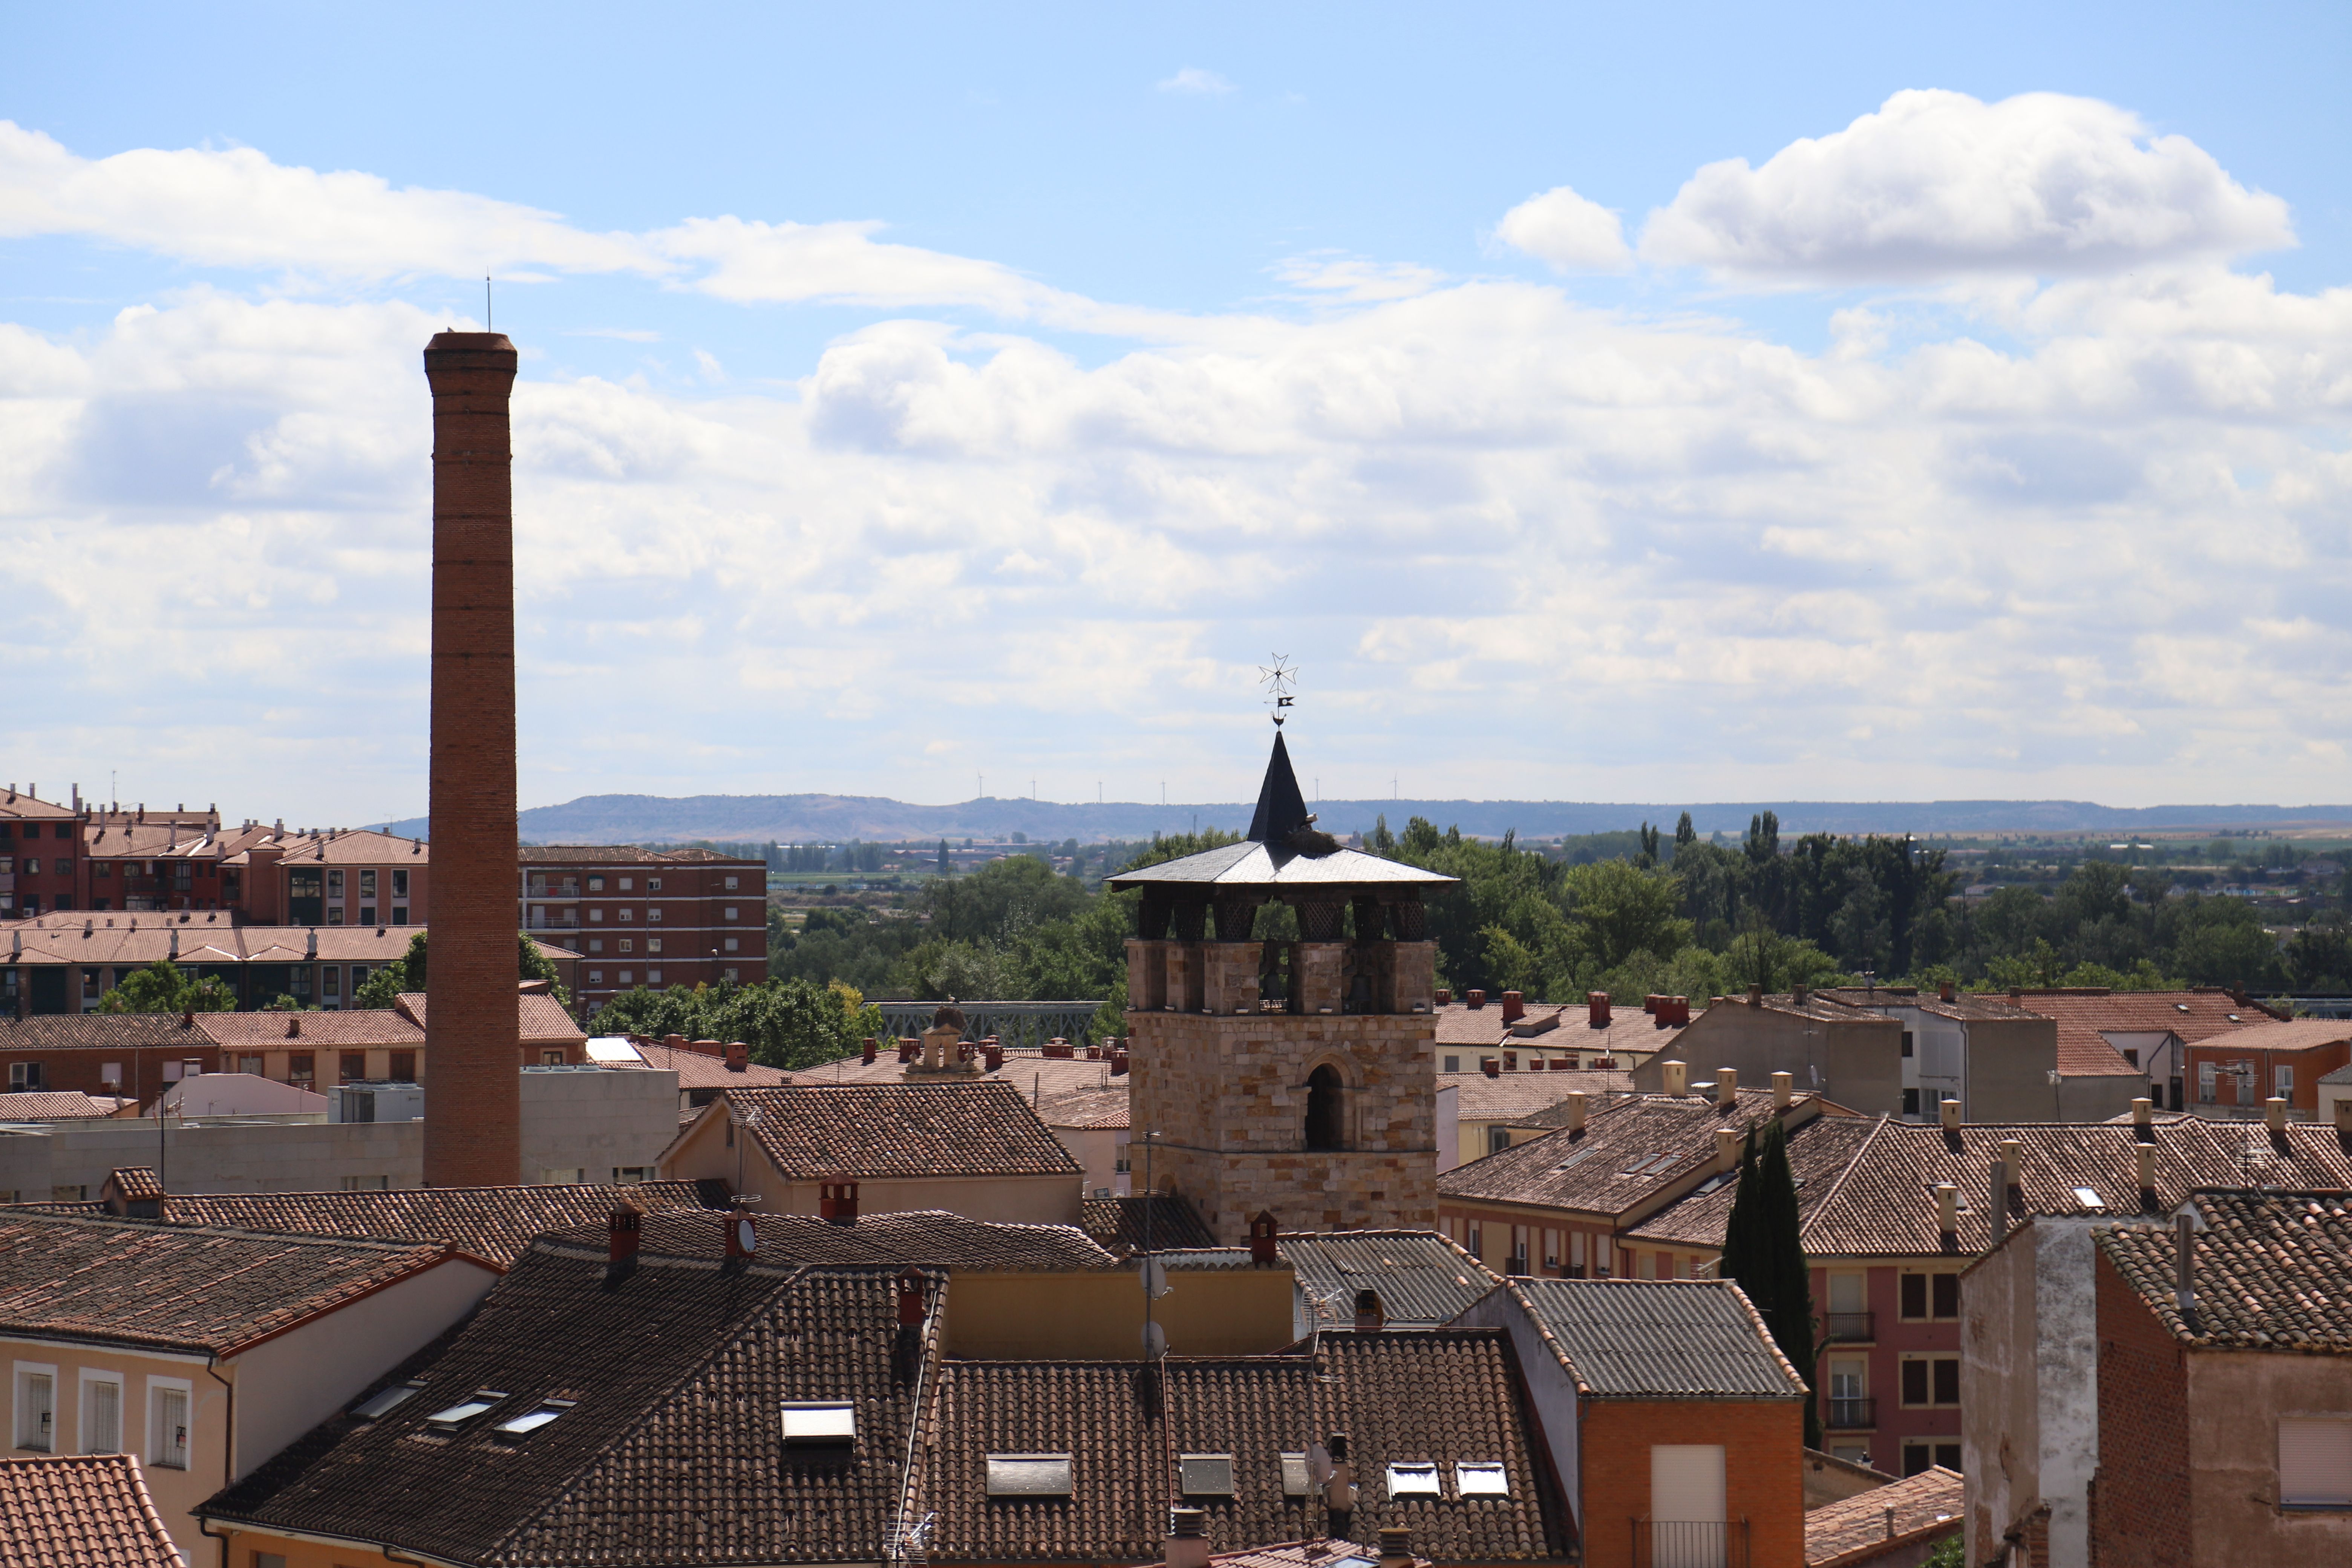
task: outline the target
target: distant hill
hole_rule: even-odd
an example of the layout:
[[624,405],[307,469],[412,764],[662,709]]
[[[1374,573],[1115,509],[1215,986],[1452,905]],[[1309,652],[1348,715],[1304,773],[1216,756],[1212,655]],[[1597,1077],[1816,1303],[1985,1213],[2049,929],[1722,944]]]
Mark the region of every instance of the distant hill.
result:
[[[698,839],[785,842],[1004,840],[1018,831],[1033,841],[1137,839],[1211,826],[1234,832],[1246,828],[1255,804],[1060,803],[992,796],[935,806],[885,798],[809,794],[781,795],[593,795],[520,812],[520,836],[540,844],[656,843]],[[1701,833],[1741,834],[1760,810],[1776,811],[1783,836],[1810,832],[1938,834],[2207,831],[2305,828],[2329,824],[2352,825],[2352,805],[2241,805],[2119,808],[2074,801],[1798,802],[1657,804],[1443,800],[1328,800],[1315,805],[1324,827],[1342,835],[1370,829],[1381,815],[1396,831],[1413,815],[1486,838],[1515,829],[1524,838],[1629,829],[1646,820],[1670,830],[1685,809]],[[422,816],[384,825],[393,833],[423,836],[429,823]]]

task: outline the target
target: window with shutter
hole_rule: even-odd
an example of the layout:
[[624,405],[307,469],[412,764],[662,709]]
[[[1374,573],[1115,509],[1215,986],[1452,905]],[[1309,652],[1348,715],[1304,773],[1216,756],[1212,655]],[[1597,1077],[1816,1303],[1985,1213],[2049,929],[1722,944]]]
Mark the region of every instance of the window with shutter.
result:
[[84,1384],[84,1406],[80,1451],[86,1454],[110,1454],[121,1451],[121,1386],[119,1382],[92,1380]]
[[1680,1522],[1722,1522],[1726,1517],[1725,1447],[1718,1445],[1657,1445],[1651,1447],[1652,1474],[1650,1517],[1654,1521]]
[[156,1387],[152,1392],[152,1408],[151,1412],[150,1463],[159,1468],[184,1469],[188,1468],[188,1391],[174,1387]]
[[2290,1507],[2352,1507],[2352,1417],[2286,1417],[2278,1422],[2280,1504]]
[[15,1445],[18,1448],[37,1452],[53,1452],[55,1426],[54,1374],[47,1372],[19,1371],[17,1380]]

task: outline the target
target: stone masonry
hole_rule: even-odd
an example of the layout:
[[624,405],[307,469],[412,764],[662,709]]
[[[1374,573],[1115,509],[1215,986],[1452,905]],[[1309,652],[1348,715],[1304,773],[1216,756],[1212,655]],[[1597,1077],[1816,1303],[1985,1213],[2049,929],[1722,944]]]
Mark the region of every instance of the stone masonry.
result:
[[[1425,984],[1434,963],[1433,943],[1402,942],[1296,944],[1292,966],[1314,1011],[1271,1013],[1257,1010],[1257,942],[1130,941],[1130,997],[1158,1002],[1129,1008],[1132,1175],[1139,1186],[1146,1179],[1144,1135],[1156,1131],[1148,1175],[1152,1184],[1192,1200],[1222,1246],[1245,1244],[1251,1216],[1270,1210],[1282,1230],[1435,1226],[1434,1026]],[[1328,1064],[1342,1082],[1340,1150],[1307,1151],[1305,1128],[1310,1073]],[[1340,988],[1320,977],[1344,971],[1386,977],[1381,1002],[1398,1010],[1348,1014],[1319,1003]]]
[[426,1048],[433,1070],[425,1084],[423,1175],[427,1185],[507,1185],[520,1180],[516,875],[517,763],[509,398],[519,355],[503,334],[443,332],[427,344],[424,361],[434,400],[434,528],[429,812],[436,880],[431,923]]

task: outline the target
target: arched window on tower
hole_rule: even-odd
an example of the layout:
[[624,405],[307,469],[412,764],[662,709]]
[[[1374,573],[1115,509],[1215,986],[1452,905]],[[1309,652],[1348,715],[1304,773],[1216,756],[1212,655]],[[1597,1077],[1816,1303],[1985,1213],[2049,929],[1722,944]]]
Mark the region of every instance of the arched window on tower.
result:
[[1307,1104],[1305,1121],[1305,1147],[1309,1151],[1336,1151],[1343,1148],[1342,1080],[1337,1070],[1328,1063],[1314,1068],[1307,1080]]

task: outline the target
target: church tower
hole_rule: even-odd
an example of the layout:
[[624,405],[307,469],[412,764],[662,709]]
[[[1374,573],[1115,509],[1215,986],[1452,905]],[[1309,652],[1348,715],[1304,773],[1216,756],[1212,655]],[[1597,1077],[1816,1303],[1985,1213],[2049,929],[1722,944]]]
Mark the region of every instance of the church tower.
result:
[[[1128,943],[1133,1171],[1142,1180],[1141,1143],[1152,1132],[1151,1180],[1192,1203],[1223,1246],[1246,1243],[1252,1216],[1265,1209],[1283,1230],[1435,1226],[1434,943],[1427,937],[1423,895],[1455,879],[1342,847],[1313,826],[1279,731],[1246,840],[1118,876],[1109,887],[1142,889],[1138,936]],[[1296,911],[1297,941],[1254,940],[1260,911],[1276,903]]]

